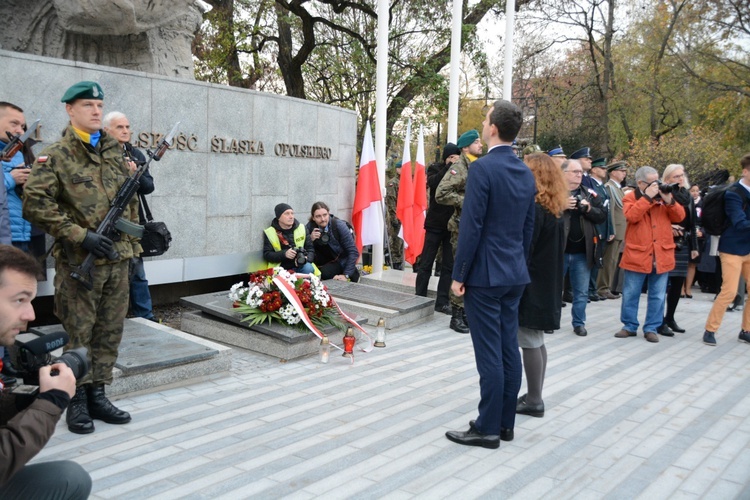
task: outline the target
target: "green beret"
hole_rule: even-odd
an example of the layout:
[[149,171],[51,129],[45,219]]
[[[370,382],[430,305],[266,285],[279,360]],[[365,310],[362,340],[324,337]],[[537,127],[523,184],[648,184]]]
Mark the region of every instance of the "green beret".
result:
[[627,162],[625,161],[617,161],[610,164],[605,167],[609,173],[615,170],[626,170],[627,168]]
[[89,81],[82,81],[75,84],[68,89],[67,90],[61,99],[61,102],[66,103],[70,103],[77,99],[94,99],[103,100],[104,94],[103,90],[97,82]]
[[397,169],[402,167],[402,161],[400,161],[396,163],[394,168]]
[[469,130],[460,136],[456,144],[459,149],[462,149],[470,145],[479,138],[479,133],[475,130]]
[[591,166],[593,168],[597,167],[602,168],[606,168],[606,158],[602,157],[592,161]]

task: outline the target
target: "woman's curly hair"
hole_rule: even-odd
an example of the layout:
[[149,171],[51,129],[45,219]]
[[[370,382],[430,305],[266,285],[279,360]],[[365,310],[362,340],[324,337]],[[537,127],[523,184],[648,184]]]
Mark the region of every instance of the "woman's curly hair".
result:
[[535,201],[556,217],[560,217],[563,211],[567,208],[568,200],[570,194],[567,181],[566,181],[562,171],[546,153],[535,153],[524,156],[524,161],[533,173],[535,178],[537,191]]

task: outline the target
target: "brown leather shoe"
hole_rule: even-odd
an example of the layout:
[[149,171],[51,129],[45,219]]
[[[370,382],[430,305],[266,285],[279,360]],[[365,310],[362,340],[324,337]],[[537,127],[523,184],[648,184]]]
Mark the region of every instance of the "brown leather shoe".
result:
[[620,297],[620,295],[616,295],[611,293],[612,292],[607,292],[603,294],[601,294],[605,297],[610,300],[619,299]]
[[654,332],[646,332],[644,335],[645,339],[649,342],[654,343],[658,343],[659,341],[658,335]]
[[624,329],[622,329],[614,335],[617,338],[625,338],[637,336],[635,332],[631,332]]

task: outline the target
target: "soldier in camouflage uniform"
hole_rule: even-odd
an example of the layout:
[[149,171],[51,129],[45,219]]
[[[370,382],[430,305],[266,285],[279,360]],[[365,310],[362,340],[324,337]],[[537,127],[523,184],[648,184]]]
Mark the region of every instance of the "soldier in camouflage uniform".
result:
[[[71,432],[85,434],[94,432],[93,418],[113,424],[123,424],[130,421],[130,415],[114,406],[105,396],[104,385],[112,383],[112,372],[117,356],[128,306],[128,270],[130,258],[141,254],[139,240],[123,233],[117,242],[95,233],[96,229],[109,210],[111,202],[131,171],[125,162],[118,141],[100,130],[103,111],[103,91],[96,82],[81,82],[69,88],[61,100],[65,103],[70,122],[61,139],[43,150],[33,166],[24,190],[23,217],[55,237],[53,252],[56,261],[55,292],[55,313],[70,337],[67,349],[84,346],[87,350],[92,370],[78,382],[76,392],[67,410],[66,421]],[[93,289],[89,291],[79,282],[70,276],[71,272],[90,252],[97,257],[92,274]],[[122,217],[138,223],[138,206],[135,197]],[[113,261],[104,256],[114,256],[113,251],[119,253]]]
[[[469,165],[482,153],[482,144],[477,130],[469,130],[459,137],[457,145],[461,151],[460,159],[449,169],[436,189],[435,198],[438,203],[454,207],[454,213],[448,223],[448,228],[451,232],[451,242],[454,258],[458,242],[459,225],[464,197]],[[469,327],[467,323],[463,306],[463,297],[457,297],[451,290],[450,297],[452,308],[452,315],[450,323],[450,328],[459,333],[469,333]]]
[[398,236],[401,224],[397,217],[396,212],[400,179],[401,168],[402,162],[398,162],[395,166],[395,176],[389,180],[386,190],[387,224],[389,243],[389,249],[391,260],[392,268],[398,270],[403,270],[403,259],[404,249],[403,240]]

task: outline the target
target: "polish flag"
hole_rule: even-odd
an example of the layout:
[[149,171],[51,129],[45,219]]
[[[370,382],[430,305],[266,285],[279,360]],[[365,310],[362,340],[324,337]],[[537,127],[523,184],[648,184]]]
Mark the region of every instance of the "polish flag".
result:
[[356,236],[356,246],[361,255],[363,245],[383,244],[384,224],[382,199],[370,124],[368,120],[365,130],[352,216],[352,223]]
[[412,252],[411,247],[414,242],[414,217],[413,213],[414,199],[414,191],[410,153],[411,120],[408,121],[406,137],[404,143],[404,150],[401,168],[401,173],[396,211],[397,217],[401,223],[401,228],[399,235],[404,241],[404,257],[406,261],[412,264],[415,262],[416,257]]
[[413,241],[410,245],[410,249],[415,259],[420,255],[423,249],[425,234],[424,224],[426,215],[427,205],[427,190],[425,160],[423,130],[423,126],[420,125],[413,186],[414,192],[413,217]]

